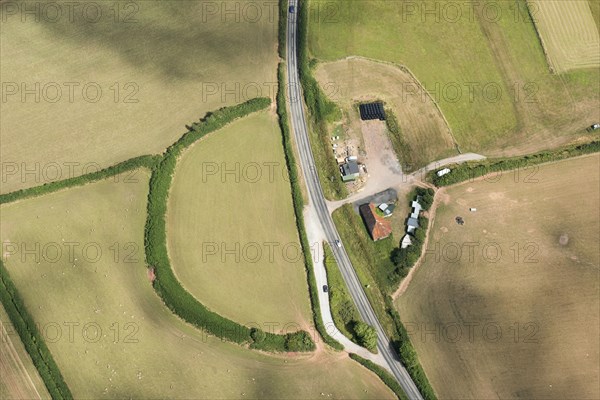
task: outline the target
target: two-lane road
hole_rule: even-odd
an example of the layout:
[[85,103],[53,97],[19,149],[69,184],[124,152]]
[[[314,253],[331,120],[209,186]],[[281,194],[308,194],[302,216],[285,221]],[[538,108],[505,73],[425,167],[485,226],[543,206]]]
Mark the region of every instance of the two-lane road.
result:
[[[299,153],[301,167],[305,179],[311,202],[323,231],[329,243],[335,243],[339,238],[336,228],[329,213],[319,180],[310,145],[306,120],[302,100],[302,93],[298,76],[296,40],[296,15],[289,13],[287,32],[287,62],[288,86],[291,112],[291,123],[294,133]],[[376,328],[378,339],[378,349],[385,361],[384,367],[394,375],[410,399],[423,399],[413,381],[393,350],[389,339],[386,335],[373,310],[343,246],[339,247],[334,244],[332,249],[344,280],[363,320]],[[288,5],[298,8],[297,0],[290,0]]]

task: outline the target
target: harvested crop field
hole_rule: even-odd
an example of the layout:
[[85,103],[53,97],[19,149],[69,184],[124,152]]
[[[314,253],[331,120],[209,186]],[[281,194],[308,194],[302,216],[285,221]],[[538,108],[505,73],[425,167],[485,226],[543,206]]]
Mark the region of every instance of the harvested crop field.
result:
[[[600,155],[594,154],[577,158],[505,173],[500,178],[490,177],[442,189],[436,194],[437,208],[424,261],[415,273],[407,290],[396,303],[425,371],[440,398],[534,398],[557,399],[569,398],[590,399],[600,397],[600,346],[598,342],[600,317],[599,292],[600,284],[600,216],[597,211],[600,200]],[[455,218],[463,217],[464,225],[458,225]]]
[[401,67],[386,63],[382,63],[356,57],[320,64],[315,72],[315,76],[326,94],[343,108],[349,116],[351,126],[359,125],[358,111],[353,107],[356,103],[382,99],[395,115],[401,128],[401,135],[407,146],[406,152],[412,155],[411,159],[401,162],[413,165],[413,170],[425,165],[431,160],[439,159],[456,154],[450,130],[433,100],[409,72]]
[[0,303],[0,399],[4,400],[31,399],[51,399],[50,395],[47,390],[13,326],[9,319],[3,306]]
[[[225,16],[223,9],[229,2],[166,0],[134,2],[95,2],[90,5],[57,1],[46,7],[38,1],[2,2],[0,32],[0,58],[2,62],[2,94],[0,126],[2,144],[0,155],[3,163],[0,192],[4,193],[94,171],[143,154],[160,153],[186,131],[185,125],[196,121],[210,111],[257,97],[275,97],[277,59],[277,3],[245,1],[236,2],[238,14]],[[25,19],[22,10],[33,10]],[[69,17],[69,7],[75,9]]]
[[[27,200],[2,205],[1,241],[20,244],[4,256],[4,263],[45,340],[75,398],[171,398],[175,399],[204,398],[321,398],[321,393],[334,398],[394,398],[391,392],[376,376],[341,353],[320,352],[300,355],[269,355],[228,343],[207,335],[176,318],[162,302],[152,287],[144,264],[143,239],[149,174],[138,170],[131,182],[121,176]],[[22,259],[22,245],[34,250],[37,242],[40,248]],[[71,243],[74,253],[65,251],[66,243]],[[60,258],[55,249],[63,249]],[[88,251],[82,251],[86,243]]]
[[555,0],[528,0],[532,13],[552,70],[558,74],[572,69],[600,67],[600,36],[588,0],[571,0],[567,1]]

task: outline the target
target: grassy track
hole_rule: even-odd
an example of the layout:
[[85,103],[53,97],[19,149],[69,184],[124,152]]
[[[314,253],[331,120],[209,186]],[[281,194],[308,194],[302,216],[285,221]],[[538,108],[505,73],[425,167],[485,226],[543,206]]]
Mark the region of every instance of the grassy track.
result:
[[[600,156],[594,154],[523,170],[503,173],[500,179],[481,179],[442,189],[437,195],[439,203],[427,248],[429,252],[406,292],[397,302],[400,314],[432,384],[441,398],[477,398],[522,396],[529,398],[598,398],[600,350],[597,339],[599,332],[599,258],[598,249],[600,222],[598,218]],[[464,216],[465,224],[459,227],[454,220],[457,215]],[[477,213],[469,213],[468,207],[477,207]],[[454,367],[440,369],[440,363]]]
[[[277,11],[275,2],[237,1],[238,11],[226,16],[222,13],[227,1],[208,2],[171,0],[134,2],[97,2],[88,11],[92,19],[98,8],[101,16],[97,22],[89,22],[82,16],[83,6],[79,5],[71,22],[68,16],[69,1],[53,3],[62,9],[62,17],[55,22],[44,14],[30,15],[23,23],[21,12],[3,14],[0,30],[2,69],[3,92],[16,91],[0,103],[2,114],[0,125],[2,144],[0,155],[8,170],[4,170],[0,191],[4,193],[103,168],[139,155],[160,152],[185,132],[185,125],[212,110],[239,103],[253,97],[274,97],[276,82]],[[18,7],[36,10],[42,4],[34,1],[18,2]],[[33,93],[22,99],[22,84]],[[73,95],[69,95],[69,83],[73,83]],[[96,102],[97,87],[102,93]],[[252,14],[258,6],[259,18]],[[2,11],[10,7],[3,2]],[[121,11],[115,18],[116,7]],[[62,94],[57,97],[57,86]],[[48,14],[56,8],[49,7]]]
[[[176,317],[166,308],[151,286],[143,260],[143,233],[149,173],[140,170],[137,183],[115,182],[114,178],[2,206],[1,240],[5,243],[25,243],[30,250],[37,243],[43,248],[54,242],[61,248],[63,242],[79,242],[79,246],[74,247],[76,260],[70,260],[67,251],[55,262],[47,262],[43,256],[55,258],[55,252],[42,253],[39,265],[31,254],[22,262],[20,251],[5,255],[5,264],[20,292],[28,309],[44,334],[47,344],[76,398],[106,398],[127,397],[150,398],[237,398],[242,396],[258,398],[315,398],[322,392],[338,397],[391,398],[392,394],[377,378],[346,358],[324,352],[310,356],[268,356],[205,335]],[[82,246],[87,243],[96,243],[102,250],[102,256],[94,263],[89,258],[95,256],[92,245],[87,258],[82,256]],[[71,341],[68,325],[72,323],[73,335]],[[97,327],[102,330],[102,336],[96,337]],[[57,338],[57,326],[61,328],[61,335]],[[85,337],[82,329],[89,324]]]
[[[437,2],[356,1],[350,7],[345,1],[311,0],[310,8],[327,7],[336,11],[330,18],[311,18],[309,44],[312,55],[320,60],[332,61],[354,55],[406,65],[438,102],[462,150],[481,152],[488,154],[522,154],[565,143],[577,139],[581,129],[600,119],[600,96],[596,88],[600,85],[600,72],[598,68],[581,70],[559,76],[551,75],[533,23],[529,20],[525,0],[517,1],[458,3],[449,0]],[[497,8],[499,19],[492,18],[485,12],[491,8]],[[427,15],[424,11],[427,7],[439,10]],[[399,85],[395,92],[404,93],[407,88]]]
[[176,168],[169,198],[167,217],[167,237],[169,253],[175,273],[185,288],[211,310],[245,325],[258,324],[266,331],[265,322],[277,322],[276,331],[291,323],[286,329],[297,330],[298,324],[306,325],[311,320],[304,265],[296,230],[286,167],[279,129],[273,113],[261,112],[236,121],[202,140],[182,154]]

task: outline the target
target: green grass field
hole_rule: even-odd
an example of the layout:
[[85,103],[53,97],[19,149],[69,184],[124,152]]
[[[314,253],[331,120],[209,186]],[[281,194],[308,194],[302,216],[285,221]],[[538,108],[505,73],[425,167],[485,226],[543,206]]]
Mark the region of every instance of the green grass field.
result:
[[[143,234],[149,174],[138,170],[135,175],[128,177],[138,182],[125,182],[123,176],[2,206],[1,235],[5,264],[43,335],[74,396],[78,398],[117,398],[126,397],[151,398],[319,398],[321,393],[338,398],[393,398],[392,394],[376,376],[340,353],[334,354],[324,351],[303,355],[267,355],[209,337],[178,319],[164,306],[150,284],[144,263]],[[65,243],[75,243],[73,257],[66,251],[57,259],[56,248],[67,248]],[[38,242],[40,251],[22,258],[24,246],[33,250]],[[96,244],[103,252],[96,262]],[[19,244],[19,249],[8,247],[8,243]],[[40,255],[40,264],[35,259],[35,254]],[[81,251],[87,243],[88,252]]]
[[[313,56],[324,61],[331,61],[354,55],[406,65],[438,102],[462,150],[482,152],[486,154],[521,154],[566,143],[580,138],[582,129],[600,119],[600,95],[597,90],[600,83],[600,68],[586,69],[560,75],[551,75],[532,22],[527,17],[526,5],[524,1],[458,3],[450,1],[432,2],[404,2],[374,1],[353,2],[351,7],[342,1],[311,0],[310,5],[313,14],[321,16],[311,18],[309,47]],[[315,14],[319,8],[329,10],[329,14]],[[397,86],[396,92],[407,92],[407,87]],[[434,9],[433,13],[425,13],[426,9]]]
[[264,323],[275,322],[278,330],[288,323],[306,325],[311,321],[306,275],[292,208],[291,190],[281,142],[281,136],[274,114],[265,111],[241,119],[203,139],[183,154],[177,165],[170,194],[167,221],[168,248],[174,271],[183,286],[207,307],[224,316],[245,325],[257,322],[265,331]]
[[[507,173],[498,178],[481,179],[442,189],[436,195],[439,202],[426,248],[429,252],[416,272],[408,289],[397,301],[398,309],[431,383],[441,398],[599,398],[600,369],[599,322],[599,231],[598,204],[600,200],[600,156],[595,154]],[[455,223],[456,215],[465,219],[463,227]],[[469,213],[470,206],[478,210]]]
[[[3,93],[0,127],[2,143],[0,154],[3,164],[0,192],[4,193],[54,180],[93,171],[139,155],[160,152],[186,131],[185,125],[197,120],[207,112],[259,96],[274,96],[276,86],[277,44],[277,16],[276,3],[237,2],[237,12],[225,16],[223,9],[227,2],[213,2],[167,0],[163,1],[93,3],[84,16],[82,4],[75,7],[71,23],[68,12],[69,2],[57,2],[42,11],[39,2],[20,2],[13,6],[3,1],[0,31]],[[23,23],[21,10],[26,7],[35,11]],[[54,19],[53,11],[62,10],[62,17]],[[33,92],[23,97],[24,89]],[[98,22],[87,22],[95,19],[99,10]]]

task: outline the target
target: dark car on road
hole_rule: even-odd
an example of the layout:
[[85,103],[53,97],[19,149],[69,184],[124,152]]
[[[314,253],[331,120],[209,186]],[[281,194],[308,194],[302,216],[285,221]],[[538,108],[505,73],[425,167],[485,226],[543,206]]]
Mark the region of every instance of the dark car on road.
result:
[[327,293],[328,291],[328,287],[327,285],[323,285],[323,292]]

